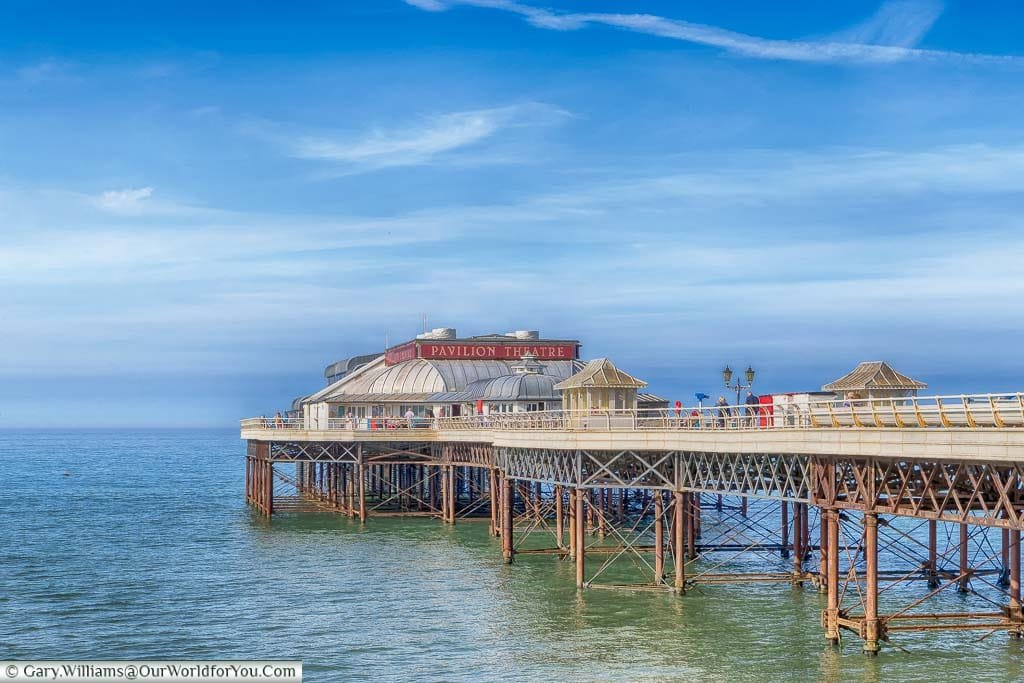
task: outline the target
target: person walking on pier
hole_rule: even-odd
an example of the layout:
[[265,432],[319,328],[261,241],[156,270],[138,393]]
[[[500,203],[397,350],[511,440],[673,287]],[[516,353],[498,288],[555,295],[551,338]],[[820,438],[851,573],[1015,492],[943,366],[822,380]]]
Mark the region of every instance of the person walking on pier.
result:
[[759,398],[750,391],[748,391],[745,399],[747,418],[747,426],[752,427],[756,426],[756,417],[758,410],[757,406],[759,405]]
[[728,403],[724,396],[720,395],[716,401],[716,405],[718,409],[718,426],[723,429],[726,425],[726,419],[729,413]]

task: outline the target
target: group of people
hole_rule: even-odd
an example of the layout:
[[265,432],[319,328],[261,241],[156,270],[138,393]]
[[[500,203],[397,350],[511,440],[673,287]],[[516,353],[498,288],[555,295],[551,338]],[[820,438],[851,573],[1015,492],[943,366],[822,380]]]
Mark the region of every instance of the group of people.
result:
[[724,428],[729,417],[743,417],[743,426],[756,426],[756,422],[759,411],[760,399],[749,390],[743,403],[745,407],[738,406],[731,406],[723,395],[719,396],[715,405],[717,409],[717,425]]

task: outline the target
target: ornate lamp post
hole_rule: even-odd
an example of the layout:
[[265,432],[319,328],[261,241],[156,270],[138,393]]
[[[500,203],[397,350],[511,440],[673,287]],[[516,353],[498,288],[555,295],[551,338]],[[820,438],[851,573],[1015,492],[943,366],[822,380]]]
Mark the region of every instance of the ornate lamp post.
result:
[[736,392],[736,405],[740,405],[740,395],[742,391],[751,387],[754,382],[756,372],[749,364],[744,374],[746,384],[741,383],[738,377],[735,383],[731,383],[733,375],[732,369],[727,365],[722,372],[725,388]]

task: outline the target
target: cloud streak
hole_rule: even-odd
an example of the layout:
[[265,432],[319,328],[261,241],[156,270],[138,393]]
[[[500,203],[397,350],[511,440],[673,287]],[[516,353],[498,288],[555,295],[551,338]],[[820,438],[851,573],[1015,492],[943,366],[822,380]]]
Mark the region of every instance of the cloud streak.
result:
[[97,198],[97,204],[102,208],[110,210],[118,211],[137,208],[139,204],[151,197],[153,193],[153,188],[148,186],[136,189],[113,190],[104,192]]
[[970,63],[1018,63],[1017,57],[912,48],[938,18],[939,8],[933,3],[890,2],[884,5],[871,19],[845,33],[836,34],[832,39],[814,40],[764,38],[713,26],[648,14],[576,12],[559,12],[540,8],[514,0],[405,0],[408,4],[427,11],[442,11],[458,5],[501,10],[519,15],[535,27],[560,31],[575,31],[591,26],[607,26],[719,49],[744,57],[768,60],[827,63],[882,64],[906,61],[958,61]]
[[428,117],[401,127],[386,129],[378,128],[359,136],[346,136],[333,133],[305,134],[288,137],[285,142],[291,155],[297,158],[334,163],[353,172],[401,166],[413,166],[431,163],[451,153],[478,147],[494,138],[500,133],[512,129],[551,124],[568,115],[566,111],[541,103],[529,103],[518,105],[447,113]]

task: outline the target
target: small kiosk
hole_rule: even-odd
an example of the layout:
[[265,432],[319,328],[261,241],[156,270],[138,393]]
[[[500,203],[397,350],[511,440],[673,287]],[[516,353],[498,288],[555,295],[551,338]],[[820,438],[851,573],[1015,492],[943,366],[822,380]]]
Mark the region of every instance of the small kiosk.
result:
[[[637,406],[637,390],[647,387],[647,383],[617,369],[611,361],[605,358],[599,358],[591,361],[577,373],[553,386],[562,393],[562,405],[564,410],[570,413],[570,418],[578,422],[587,422],[587,415],[601,415],[610,416],[614,411],[635,410]],[[622,418],[632,421],[633,415]]]
[[851,373],[821,387],[823,391],[835,393],[842,400],[852,400],[882,398],[903,398],[917,396],[918,391],[927,387],[925,383],[915,380],[894,370],[886,362],[880,361],[861,362]]

